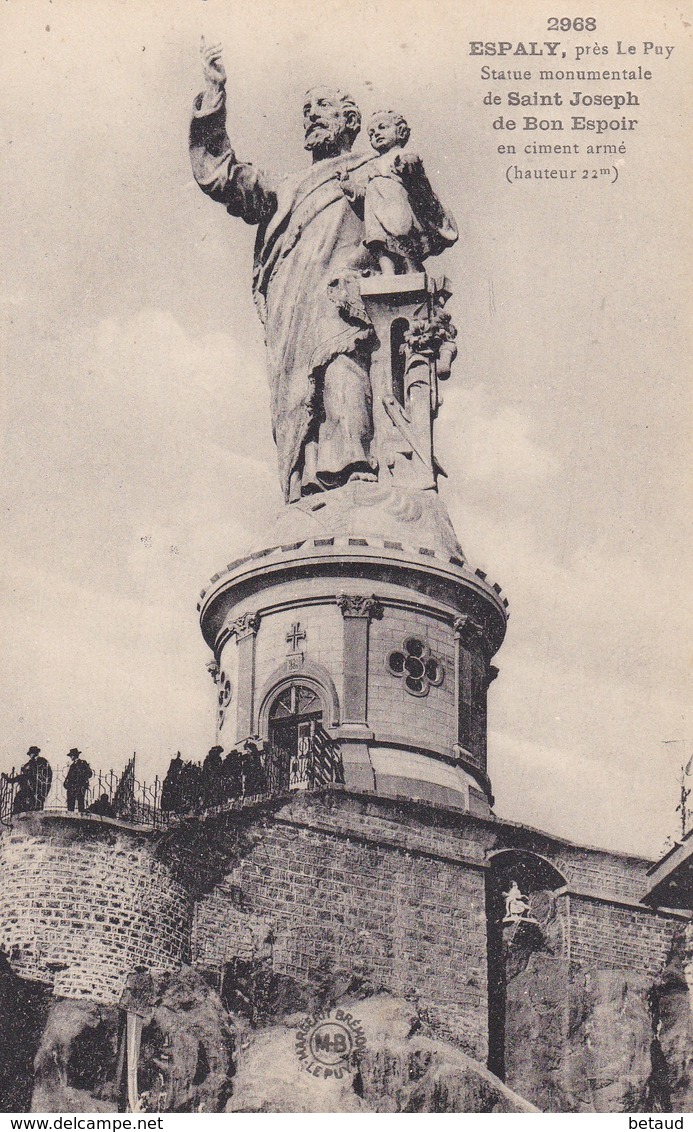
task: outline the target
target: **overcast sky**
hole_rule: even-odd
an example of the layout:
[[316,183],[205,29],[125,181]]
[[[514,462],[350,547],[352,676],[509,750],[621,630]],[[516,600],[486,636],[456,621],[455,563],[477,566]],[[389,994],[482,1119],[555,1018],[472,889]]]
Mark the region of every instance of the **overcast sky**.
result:
[[[483,106],[482,60],[468,57],[468,40],[543,40],[553,6],[452,0],[303,2],[11,0],[0,8],[4,118],[3,449],[3,550],[0,769],[19,763],[32,741],[56,764],[77,744],[94,767],[120,767],[135,749],[142,778],[164,773],[173,750],[199,759],[214,738],[214,694],[194,608],[199,590],[281,507],[270,432],[261,332],[249,292],[254,231],[205,198],[192,180],[186,146],[189,109],[200,82],[198,39],[223,40],[229,79],[229,131],[240,156],[281,172],[305,166],[300,115],[304,90],[320,81],[349,88],[367,113],[388,105],[404,112],[431,177],[458,219],[461,241],[437,263],[453,280],[460,350],[439,422],[438,453],[450,476],[443,493],[467,557],[503,585],[512,613],[491,696],[489,762],[499,814],[587,843],[655,854],[674,825],[677,765],[690,754],[686,691],[687,422],[690,184],[683,109],[691,40],[675,3],[592,5],[600,24],[591,41],[676,44],[671,60],[653,59],[653,82],[632,87],[642,99],[615,186],[609,180],[507,184],[491,123],[498,111]],[[575,167],[602,163],[580,155]]]

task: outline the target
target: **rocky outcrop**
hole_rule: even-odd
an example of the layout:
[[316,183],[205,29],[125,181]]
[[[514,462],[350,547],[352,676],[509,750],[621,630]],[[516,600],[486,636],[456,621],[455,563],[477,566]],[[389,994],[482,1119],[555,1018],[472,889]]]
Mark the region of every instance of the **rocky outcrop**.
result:
[[160,981],[156,987],[150,1013],[144,1020],[138,1078],[141,1091],[147,1092],[152,1101],[158,1089],[166,1093],[161,1110],[179,1112],[214,1112],[222,1110],[230,1087],[229,1083],[233,1069],[234,1032],[231,1021],[218,996],[195,971],[184,966],[178,973]]
[[657,1089],[662,1109],[667,1111],[690,1112],[693,1108],[693,923],[689,923],[675,936],[666,967],[652,994],[652,1007],[655,1027],[653,1056],[657,1070]]
[[524,968],[508,980],[506,991],[505,1078],[509,1086],[547,1112],[614,1112],[689,1111],[693,1103],[693,1016],[691,1012],[691,990],[687,981],[686,945],[683,933],[676,941],[664,974],[654,988],[648,975],[578,966],[540,951],[532,955]]
[[649,999],[651,980],[645,975],[615,970],[576,969],[571,972],[570,995],[570,1027],[562,1063],[565,1104],[564,1111],[591,1112],[644,1112],[650,1108],[652,1065],[652,1019]]
[[537,1110],[505,1086],[491,1072],[448,1043],[425,1034],[416,1011],[408,1003],[382,993],[369,998],[341,1000],[329,1016],[338,1017],[337,1010],[352,1017],[363,1042],[356,1049],[348,1069],[339,1076],[305,1059],[301,1033],[305,1026],[304,1015],[288,1016],[282,1023],[253,1031],[248,1028],[241,1038],[236,1075],[226,1112],[451,1112],[532,1112]]
[[526,965],[507,980],[505,1008],[505,1079],[510,1087],[529,1099],[543,1111],[564,1111],[564,1095],[563,1078],[568,1026],[568,1000],[569,966],[566,960],[541,952],[536,952],[526,957]]
[[34,1084],[30,1112],[118,1112],[118,1068],[119,1022],[117,1010],[86,1001],[71,999],[53,999],[34,1064]]
[[[178,973],[151,978],[147,994],[140,994],[137,1006],[143,1022],[138,1072],[138,1085],[144,1109],[180,1112],[201,1111],[214,1112],[223,1109],[230,1087],[233,1068],[234,1034],[230,1020],[216,993],[190,967],[183,967]],[[35,1060],[32,1111],[45,1112],[117,1111],[125,1105],[124,1061],[124,1010],[80,1000],[55,998],[50,1007]]]
[[[199,974],[187,966],[169,976],[137,975],[118,1008],[84,1000],[53,998],[48,988],[17,978],[6,965],[0,972],[0,1035],[4,1052],[0,1073],[0,1095],[4,1111],[115,1112],[125,1107],[124,1036],[126,1011],[134,1011],[143,1019],[137,1082],[144,1110],[182,1112],[414,1112],[457,1113],[534,1111],[587,1112],[689,1111],[693,1101],[693,928],[690,924],[675,938],[666,968],[654,987],[645,975],[573,965],[551,952],[514,949],[505,994],[505,1082],[438,1035],[415,1005],[365,984],[329,976],[307,996],[288,977],[275,975],[265,962],[236,972],[223,1001]],[[339,1016],[356,1039],[346,1065],[318,1056],[309,1036],[321,1019]]]
[[[269,992],[263,982],[261,998],[244,1012],[228,1013],[215,991],[193,970],[185,968],[173,976],[145,976],[131,982],[121,1009],[81,1000],[50,999],[35,1058],[33,1095],[15,1110],[40,1112],[115,1112],[125,1107],[124,1044],[125,1009],[136,1008],[143,1021],[137,1081],[144,1111],[195,1112],[416,1112],[495,1112],[536,1111],[490,1072],[453,1045],[428,1033],[412,1005],[384,993],[353,992],[336,1000],[333,993],[312,1005],[316,1017],[340,1014],[353,1019],[352,1032],[360,1034],[347,1067],[324,1068],[304,1056],[311,1023],[307,1004],[296,1005],[282,984],[273,988],[272,1005],[278,1020],[270,1022],[262,1003]],[[255,983],[245,998],[254,998]]]
[[0,1051],[0,1112],[23,1112],[29,1110],[33,1085],[34,1060],[52,1001],[50,988],[38,983],[29,982],[17,976],[11,969],[5,958],[0,953]]

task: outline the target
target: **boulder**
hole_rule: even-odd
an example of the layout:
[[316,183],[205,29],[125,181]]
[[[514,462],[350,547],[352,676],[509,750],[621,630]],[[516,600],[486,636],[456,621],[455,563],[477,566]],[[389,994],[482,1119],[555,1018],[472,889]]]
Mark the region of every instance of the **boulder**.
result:
[[586,1112],[639,1112],[651,1110],[650,1085],[652,1070],[651,1050],[653,1035],[650,1001],[651,979],[646,975],[618,970],[578,969],[571,971],[571,1020],[564,1060],[565,1111]]
[[655,1027],[656,1047],[652,1057],[656,1062],[656,1084],[662,1110],[682,1112],[693,1111],[693,924],[689,923],[675,936],[665,969],[653,992],[652,999]]
[[51,989],[41,984],[23,979],[15,974],[2,954],[0,954],[0,1049],[2,1053],[0,1060],[0,1112],[24,1112],[29,1110],[33,1086],[34,1072],[34,1060],[52,1001]]
[[[150,976],[145,994],[140,986],[136,1002],[131,991],[125,1002],[126,1009],[136,1008],[143,1021],[138,1069],[138,1088],[144,1110],[182,1112],[219,1112],[224,1107],[233,1071],[234,1034],[231,1021],[219,998],[196,971],[184,966],[179,972]],[[31,1112],[117,1111],[125,1106],[126,1090],[124,1075],[124,1008],[102,1006],[86,1000],[52,999],[35,1059]]]
[[536,1108],[515,1094],[490,1072],[451,1044],[426,1034],[416,1010],[408,1002],[380,993],[369,998],[344,998],[321,1016],[331,1019],[349,1018],[346,1024],[357,1039],[349,1067],[327,1070],[325,1065],[306,1055],[306,1034],[313,1030],[303,1015],[288,1016],[280,1023],[255,1030],[248,1028],[239,1037],[236,1074],[226,1112],[471,1112],[536,1112]]

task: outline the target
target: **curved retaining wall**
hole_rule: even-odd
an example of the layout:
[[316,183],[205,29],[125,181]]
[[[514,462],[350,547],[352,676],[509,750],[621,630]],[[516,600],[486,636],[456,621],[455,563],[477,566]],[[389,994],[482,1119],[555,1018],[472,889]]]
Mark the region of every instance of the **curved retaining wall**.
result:
[[151,836],[113,823],[35,814],[16,819],[12,828],[0,834],[0,942],[18,976],[51,984],[56,995],[72,998],[82,997],[106,1004],[119,1001],[129,972],[140,965],[156,972],[171,971],[188,959],[192,911],[190,896],[153,852]]

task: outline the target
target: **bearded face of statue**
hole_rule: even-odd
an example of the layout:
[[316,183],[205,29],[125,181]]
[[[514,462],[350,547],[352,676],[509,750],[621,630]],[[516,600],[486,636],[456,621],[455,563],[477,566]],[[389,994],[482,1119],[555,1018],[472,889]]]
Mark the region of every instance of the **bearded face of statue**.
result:
[[359,111],[337,92],[324,88],[317,88],[307,93],[303,111],[304,132],[305,136],[304,148],[312,153],[314,161],[337,155],[350,150],[360,125]]

